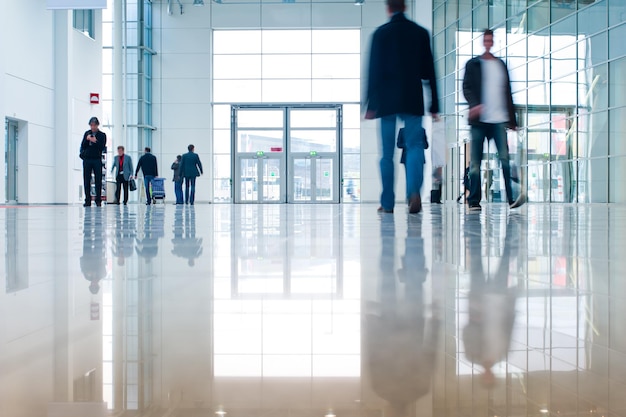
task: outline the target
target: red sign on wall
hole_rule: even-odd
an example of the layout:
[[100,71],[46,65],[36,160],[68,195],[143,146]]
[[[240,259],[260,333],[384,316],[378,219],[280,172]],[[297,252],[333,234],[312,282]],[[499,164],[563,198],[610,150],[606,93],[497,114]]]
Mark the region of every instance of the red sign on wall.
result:
[[99,98],[99,94],[97,93],[90,93],[90,102],[92,105],[95,104],[99,104],[100,100]]

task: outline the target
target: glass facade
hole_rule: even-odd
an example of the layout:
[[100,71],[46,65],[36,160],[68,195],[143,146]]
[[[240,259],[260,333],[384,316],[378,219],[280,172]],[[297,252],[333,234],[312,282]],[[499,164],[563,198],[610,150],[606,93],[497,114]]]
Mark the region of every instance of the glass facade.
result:
[[[123,42],[124,46],[124,96],[125,120],[122,122],[126,128],[126,150],[136,161],[143,152],[143,147],[152,147],[152,133],[154,129],[152,118],[152,58],[157,53],[153,50],[152,39],[152,0],[128,0],[123,3],[126,4]],[[103,10],[103,92],[102,96],[103,108],[103,127],[113,129],[113,74],[113,1],[109,0],[107,9]],[[118,138],[113,140],[115,145],[124,143]],[[116,149],[109,149],[111,159]]]
[[[493,0],[435,0],[433,4],[433,41],[450,159],[446,173],[446,199],[453,199],[461,193],[464,169],[469,163],[469,127],[467,123],[468,106],[462,92],[462,81],[466,62],[473,56],[483,54],[482,33],[487,27],[495,32],[493,53],[505,60],[509,69],[520,130],[509,134],[509,147],[514,168],[519,170],[526,180],[520,182],[531,202],[626,202],[626,148],[623,137],[626,130],[626,59],[626,3],[622,0],[557,0],[545,1]],[[484,199],[491,201],[504,201],[504,189],[494,144],[485,145],[482,169]]]

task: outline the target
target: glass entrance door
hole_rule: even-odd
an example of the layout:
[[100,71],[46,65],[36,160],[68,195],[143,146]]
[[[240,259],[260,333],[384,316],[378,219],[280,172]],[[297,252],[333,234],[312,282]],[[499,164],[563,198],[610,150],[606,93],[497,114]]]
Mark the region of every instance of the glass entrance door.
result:
[[292,154],[290,160],[290,170],[292,179],[289,189],[289,201],[296,203],[335,203],[339,202],[337,178],[337,155],[321,154],[312,151],[310,154]]
[[238,155],[236,163],[236,169],[238,174],[238,180],[235,188],[236,192],[235,201],[239,203],[279,203],[284,202],[284,177],[282,174],[284,171],[282,158],[275,156],[264,155],[260,150],[258,154],[242,154]]
[[232,106],[232,136],[234,153],[233,165],[234,203],[339,203],[341,194],[340,164],[342,105],[313,104],[311,105],[242,105]]

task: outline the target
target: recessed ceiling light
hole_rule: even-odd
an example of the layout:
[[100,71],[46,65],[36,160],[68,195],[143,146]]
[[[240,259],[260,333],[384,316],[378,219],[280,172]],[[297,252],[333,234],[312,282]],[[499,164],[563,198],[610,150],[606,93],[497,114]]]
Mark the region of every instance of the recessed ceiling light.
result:
[[547,408],[543,408],[539,410],[540,413],[545,414],[549,413],[549,410]]

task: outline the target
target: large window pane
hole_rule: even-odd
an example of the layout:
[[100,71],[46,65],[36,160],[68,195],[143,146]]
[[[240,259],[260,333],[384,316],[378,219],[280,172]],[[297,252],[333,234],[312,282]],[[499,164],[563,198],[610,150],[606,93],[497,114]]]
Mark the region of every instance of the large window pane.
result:
[[214,31],[214,54],[260,54],[262,50],[261,45],[261,32],[252,30],[234,31],[221,30],[219,31]]
[[253,79],[261,77],[261,55],[214,55],[213,74],[214,79]]
[[262,32],[262,49],[264,54],[310,54],[312,46],[311,31],[307,30],[266,30]]
[[227,154],[231,152],[231,131],[223,129],[215,129],[213,133],[213,150],[214,154]]
[[293,128],[334,128],[337,124],[337,114],[336,110],[333,109],[329,110],[290,110],[290,126]]
[[312,53],[360,53],[360,31],[356,30],[315,30],[313,33],[312,43],[313,47]]
[[311,82],[308,78],[304,80],[262,80],[262,102],[307,102],[311,101]]
[[356,79],[357,80],[313,80],[313,101],[320,102],[358,102],[360,97],[360,80]]
[[284,124],[284,114],[283,110],[239,110],[237,113],[237,124],[239,128],[282,128]]
[[298,79],[311,78],[311,55],[263,55],[262,62],[263,73],[262,74],[263,78],[268,79],[278,78],[279,79]]
[[240,102],[261,102],[261,80],[214,80],[214,102],[229,102],[233,103]]
[[312,56],[312,60],[313,78],[360,78],[360,55],[356,54],[347,54],[343,55],[329,54],[318,54]]

